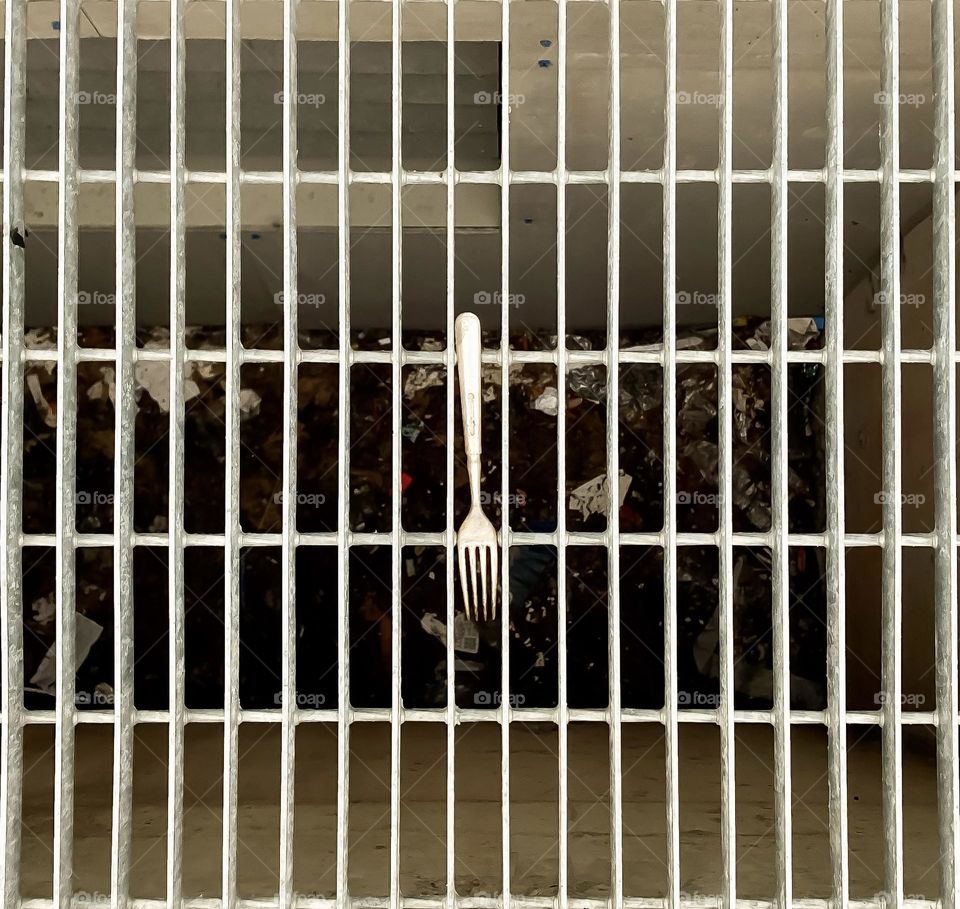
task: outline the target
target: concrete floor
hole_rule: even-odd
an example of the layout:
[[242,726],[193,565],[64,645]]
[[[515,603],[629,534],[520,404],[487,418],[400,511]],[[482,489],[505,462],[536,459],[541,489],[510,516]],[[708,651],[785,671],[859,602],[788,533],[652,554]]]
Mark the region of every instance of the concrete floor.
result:
[[[512,891],[532,895],[554,895],[557,877],[557,737],[555,727],[512,727]],[[438,724],[411,724],[404,728],[402,751],[401,885],[405,895],[442,894],[445,888],[445,728]],[[457,749],[457,887],[460,894],[483,895],[499,891],[502,829],[499,794],[499,727],[489,723],[460,726]],[[666,888],[663,738],[657,726],[624,726],[624,874],[626,895],[661,896]],[[296,781],[295,888],[304,895],[332,896],[335,892],[336,800],[336,729],[313,723],[298,728]],[[241,897],[268,897],[278,892],[279,734],[271,725],[244,725],[240,735],[239,886]],[[570,896],[605,896],[609,877],[609,829],[607,728],[574,724],[570,730],[569,822]],[[352,730],[350,833],[350,891],[359,897],[389,893],[389,726],[363,724]],[[718,729],[686,725],[680,736],[681,886],[686,893],[718,893],[721,877]],[[740,730],[737,749],[738,890],[744,898],[771,898],[774,892],[773,730],[750,725]],[[218,896],[220,872],[222,738],[220,726],[187,727],[184,896]],[[793,728],[794,884],[796,898],[829,896],[830,877],[827,829],[826,736],[821,728]],[[110,845],[111,727],[80,726],[77,737],[75,889],[92,894],[109,893]],[[166,842],[166,740],[163,726],[140,728],[135,759],[133,895],[163,898]],[[850,896],[861,899],[882,890],[880,744],[876,729],[853,728],[849,738]],[[23,822],[22,891],[25,897],[51,896],[54,756],[52,727],[27,727]],[[935,766],[931,753],[907,748],[904,767],[905,893],[938,897]]]

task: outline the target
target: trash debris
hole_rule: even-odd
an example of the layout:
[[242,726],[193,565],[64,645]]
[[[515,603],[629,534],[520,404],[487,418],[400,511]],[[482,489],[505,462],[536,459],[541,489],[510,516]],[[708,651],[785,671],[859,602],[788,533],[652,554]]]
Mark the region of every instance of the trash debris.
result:
[[[75,647],[75,664],[78,670],[87,658],[93,645],[99,638],[103,631],[102,626],[78,612],[75,617],[76,640]],[[56,643],[54,642],[48,649],[39,666],[28,682],[41,692],[52,695],[56,694]]]
[[[657,362],[621,365],[618,427],[607,426],[607,368],[599,364],[570,368],[562,397],[553,363],[513,364],[509,371],[509,465],[501,464],[501,368],[488,362],[482,367],[484,508],[497,527],[506,506],[513,531],[550,534],[557,526],[558,497],[566,507],[567,530],[604,532],[609,510],[606,444],[611,437],[619,444],[618,500],[621,532],[659,532],[663,526],[663,370]],[[405,532],[442,535],[464,517],[469,499],[459,419],[453,419],[453,514],[448,516],[447,373],[440,363],[404,367],[400,438],[393,440],[390,366],[370,363],[351,372],[349,530],[389,534],[395,491],[391,488],[393,444],[401,445],[401,519]],[[527,706],[552,706],[557,698],[557,555],[553,546],[512,546],[508,557],[511,693]],[[711,363],[680,363],[676,369],[676,519],[679,532],[715,533],[719,522],[718,373]],[[299,533],[332,533],[339,529],[338,365],[304,363],[298,374],[296,527]],[[224,533],[226,372],[225,363],[194,358],[185,364],[184,505],[188,533]],[[282,525],[283,389],[276,363],[244,367],[241,396],[240,519],[244,533],[278,533]],[[446,697],[445,633],[446,547],[443,543],[403,547],[403,703],[412,706],[442,706]],[[771,373],[768,364],[735,364],[731,377],[733,530],[766,532],[770,526]],[[581,706],[603,705],[607,696],[607,554],[599,545],[567,548],[567,591],[569,695]],[[102,361],[78,364],[77,532],[113,532],[115,375]],[[663,679],[652,656],[663,651],[663,562],[657,547],[635,547],[622,567],[624,706],[662,707]],[[363,656],[351,660],[351,695],[359,705],[390,703],[390,546],[353,546],[348,601],[351,640],[362,640]],[[336,672],[323,674],[337,659],[337,548],[301,545],[297,567],[298,689],[330,705],[336,700]],[[170,383],[167,362],[141,360],[135,364],[136,432],[134,531],[163,534],[168,528]],[[818,532],[824,524],[822,365],[790,363],[788,524],[791,533]],[[676,556],[679,689],[716,689],[713,627],[718,604],[716,548],[681,546]],[[244,706],[275,708],[272,675],[257,661],[279,668],[280,556],[263,546],[245,551],[241,576],[241,633],[258,658],[240,663]],[[56,363],[28,361],[25,370],[23,530],[30,535],[55,532]],[[770,697],[770,570],[761,549],[739,548],[736,554],[735,652],[743,661],[734,678],[738,706],[762,704]],[[791,615],[791,689],[794,705],[817,710],[823,703],[825,592],[816,549],[791,546],[791,590],[802,591],[805,608]],[[166,709],[166,567],[160,550],[137,547],[137,647],[150,654],[138,668],[136,706]],[[456,568],[451,579],[457,599],[455,693],[459,705],[475,708],[499,691],[500,624],[462,621]],[[87,548],[99,581],[78,590],[78,610],[101,630],[81,668],[92,708],[113,697],[111,550]],[[197,707],[222,705],[222,623],[215,613],[190,610],[194,658],[186,680],[188,703]],[[34,568],[24,592],[30,634],[24,672],[38,693],[51,683],[40,667],[52,647],[54,559]],[[189,547],[183,577],[190,591],[221,590],[222,564],[209,548]],[[769,346],[769,319],[737,319],[733,347]],[[822,346],[822,324],[813,319],[789,319],[790,349]],[[716,327],[678,329],[677,349],[716,350]],[[184,340],[195,351],[226,346],[221,327],[189,326]],[[244,346],[280,350],[281,329],[244,325]],[[653,330],[621,333],[622,349],[661,351],[662,338]],[[566,407],[566,477],[556,477],[557,414]],[[407,350],[443,350],[443,334],[417,333],[403,338]],[[335,333],[300,330],[303,349],[337,349]],[[113,328],[83,326],[81,346],[111,347]],[[384,349],[390,332],[366,331],[350,338],[355,348]],[[167,328],[140,331],[142,349],[170,349]],[[607,343],[601,332],[567,337],[568,348],[600,349]],[[54,347],[56,329],[30,330],[27,346]],[[516,350],[541,348],[544,340],[525,333],[510,339]],[[510,468],[506,503],[501,470]],[[498,347],[498,332],[485,341]]]
[[533,409],[547,414],[551,416],[557,416],[559,403],[558,392],[555,387],[547,387],[532,403]]
[[[570,493],[569,508],[575,511],[579,511],[584,518],[591,514],[606,514],[609,506],[609,492],[606,474],[602,474],[576,488]],[[621,471],[619,476],[618,493],[618,505],[622,506],[633,479]]]

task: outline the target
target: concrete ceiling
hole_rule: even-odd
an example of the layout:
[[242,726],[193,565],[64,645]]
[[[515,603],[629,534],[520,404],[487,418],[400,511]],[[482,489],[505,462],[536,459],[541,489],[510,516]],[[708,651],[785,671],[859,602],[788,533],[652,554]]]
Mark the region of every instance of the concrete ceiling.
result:
[[[548,0],[514,0],[511,9],[511,168],[548,171],[557,165],[557,6]],[[486,101],[498,85],[500,6],[495,0],[458,0],[456,167],[467,171],[498,168],[498,107]],[[625,0],[621,8],[622,168],[658,168],[663,154],[663,7],[648,0]],[[410,170],[438,170],[445,164],[445,6],[413,0],[404,13],[404,164]],[[608,165],[609,13],[603,4],[580,2],[568,6],[568,168],[600,171]],[[709,171],[717,167],[719,22],[714,0],[688,0],[678,5],[678,166]],[[388,170],[390,163],[390,5],[382,0],[353,0],[352,85],[352,166],[358,170]],[[243,4],[243,165],[248,170],[274,171],[280,168],[281,3],[259,0]],[[511,191],[511,265],[516,324],[549,331],[556,309],[556,188],[515,185]],[[302,0],[299,14],[300,166],[304,169],[336,169],[336,2]],[[199,0],[188,7],[187,154],[191,170],[222,171],[224,161],[224,79],[223,6],[221,0]],[[742,2],[735,7],[734,166],[764,170],[771,160],[771,8],[766,2]],[[789,158],[792,169],[820,169],[824,163],[826,93],[823,3],[798,0],[790,4]],[[444,326],[444,187],[415,186],[404,191],[403,319],[410,328]],[[879,4],[872,0],[846,0],[845,165],[869,169],[879,167]],[[112,169],[114,149],[115,5],[98,0],[86,3],[81,64],[81,166]],[[657,324],[661,314],[661,196],[656,185],[626,185],[622,197],[622,319],[626,325]],[[567,308],[570,327],[602,326],[605,301],[606,192],[602,186],[572,186],[567,193]],[[352,186],[352,314],[354,326],[387,324],[390,311],[389,186]],[[933,153],[929,2],[901,0],[901,167],[929,168]],[[300,291],[324,303],[303,308],[301,324],[335,327],[337,287],[336,188],[304,184],[298,192]],[[143,0],[139,21],[138,168],[163,171],[168,166],[169,60],[164,0]],[[243,316],[253,321],[275,320],[282,250],[279,186],[244,186]],[[224,309],[223,185],[190,186],[187,278],[189,321],[222,321]],[[489,185],[457,188],[457,308],[468,308],[499,285],[499,188]],[[27,154],[30,168],[56,168],[57,59],[55,2],[30,3]],[[734,287],[737,312],[769,311],[769,187],[738,184],[734,194]],[[817,184],[796,184],[790,196],[789,307],[795,315],[820,312],[823,300],[823,190]],[[677,289],[709,295],[716,289],[716,185],[679,186]],[[163,323],[168,302],[167,187],[143,182],[137,189],[139,315],[143,323]],[[28,185],[27,313],[32,324],[55,321],[56,184]],[[110,185],[84,185],[81,195],[81,288],[105,298],[113,291],[113,197]],[[850,287],[877,266],[880,194],[875,183],[846,188],[846,280]],[[905,229],[930,213],[929,186],[904,186],[900,198]],[[679,306],[680,322],[716,321],[702,306]],[[113,321],[112,306],[88,307],[80,315],[90,321]],[[492,325],[500,318],[495,306],[475,307]]]

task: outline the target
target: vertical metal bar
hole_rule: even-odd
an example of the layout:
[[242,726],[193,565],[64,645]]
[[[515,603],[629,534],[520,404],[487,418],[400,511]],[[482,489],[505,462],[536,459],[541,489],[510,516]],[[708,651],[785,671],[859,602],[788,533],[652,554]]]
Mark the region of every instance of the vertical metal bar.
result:
[[825,247],[825,405],[826,409],[825,468],[827,515],[826,567],[827,571],[828,695],[829,821],[833,900],[836,906],[845,906],[849,899],[846,709],[845,548],[844,420],[843,235],[844,187],[842,179],[843,157],[843,0],[828,0],[826,7],[827,85],[827,122],[825,208],[826,224]]
[[56,669],[57,673],[54,802],[54,853],[53,898],[62,909],[69,904],[72,894],[75,748],[75,624],[75,528],[77,405],[77,379],[76,372],[78,259],[77,176],[80,0],[60,0],[59,156],[58,249],[58,347],[56,503]]
[[935,96],[935,153],[933,200],[934,352],[933,379],[935,416],[934,457],[936,542],[935,555],[937,743],[940,847],[940,899],[944,909],[955,909],[960,901],[956,864],[960,846],[960,783],[958,779],[958,654],[956,514],[957,485],[956,452],[956,332],[955,295],[956,291],[955,180],[954,21],[952,4],[946,0],[934,0],[932,12],[933,76]]
[[[566,193],[567,171],[566,142],[567,112],[567,0],[559,0],[557,34],[558,43],[557,196],[556,207],[557,235],[556,239],[557,297],[557,380],[558,398],[557,421],[557,587],[558,621],[557,638],[558,676],[558,909],[566,909],[568,898],[568,765],[567,654],[566,465],[566,398],[567,390],[566,303]],[[610,478],[608,487],[610,494],[614,495],[614,483]]]
[[[183,384],[185,338],[185,130],[186,50],[184,30],[185,0],[170,0],[170,260],[169,322],[170,326],[169,408],[168,527],[169,700],[167,806],[167,850],[166,883],[167,909],[180,909],[182,896],[184,797],[185,703],[185,661],[184,506],[183,495],[185,450]],[[231,475],[229,469],[226,476],[225,493],[229,500]],[[225,572],[228,559],[225,552]]]
[[677,663],[677,616],[676,421],[676,242],[677,26],[677,0],[667,0],[664,4],[664,30],[667,59],[665,77],[665,123],[662,202],[663,232],[663,358],[664,479],[663,484],[664,523],[663,561],[664,583],[664,709],[666,777],[666,815],[668,880],[667,899],[669,907],[678,907],[680,899],[679,737],[677,711],[678,694]]
[[780,909],[789,909],[792,903],[792,825],[789,661],[790,639],[789,610],[789,579],[787,453],[787,399],[788,395],[787,332],[788,142],[788,0],[775,0],[772,9],[773,55],[773,136],[771,204],[771,503],[772,614],[774,666],[773,710],[774,714],[774,767],[777,898]]
[[241,258],[240,254],[241,206],[240,174],[241,44],[240,0],[227,0],[225,28],[226,76],[226,159],[227,177],[225,187],[226,277],[226,341],[225,514],[224,597],[225,609],[224,722],[221,909],[236,909],[238,840],[237,826],[239,714],[240,535],[240,476],[239,399],[241,387]]
[[[391,101],[392,155],[391,178],[391,384],[392,402],[391,411],[392,433],[391,460],[391,567],[393,582],[391,586],[391,726],[390,753],[391,768],[390,801],[390,909],[400,909],[400,777],[402,697],[401,688],[401,635],[402,621],[401,588],[403,580],[400,536],[402,493],[401,481],[402,427],[401,362],[403,345],[401,319],[402,267],[402,44],[402,0],[392,2],[391,37],[391,68],[392,72]],[[448,639],[453,633],[452,625],[448,630]]]
[[720,142],[718,160],[718,286],[719,293],[718,330],[719,362],[718,366],[719,530],[719,607],[720,613],[719,668],[720,700],[718,715],[721,755],[721,847],[723,862],[721,898],[723,909],[736,909],[736,796],[733,655],[733,501],[732,468],[733,454],[732,367],[733,298],[732,289],[732,218],[733,196],[732,167],[733,111],[733,32],[734,0],[722,0],[720,7],[721,68],[720,103]]
[[882,755],[885,893],[887,909],[902,909],[903,898],[902,751],[901,719],[902,707],[901,648],[902,615],[901,610],[902,576],[901,538],[902,530],[901,413],[900,310],[899,111],[899,0],[888,0],[880,5],[882,57],[881,64],[882,113],[880,135],[881,168],[880,229],[881,254],[880,271],[881,290],[886,305],[881,306],[882,363],[882,473],[883,517],[882,586]]
[[136,345],[136,240],[134,194],[134,170],[136,163],[137,38],[136,33],[137,0],[121,0],[117,5],[116,179],[115,188],[116,346],[116,421],[114,461],[114,702],[111,897],[112,909],[125,909],[129,901],[129,883],[132,841],[134,704],[133,549],[133,516],[135,445],[134,352]]
[[501,377],[501,534],[502,550],[500,564],[501,571],[502,607],[500,620],[501,676],[501,701],[499,709],[501,728],[502,903],[504,909],[509,909],[511,897],[510,735],[511,708],[510,699],[510,606],[509,583],[510,552],[508,544],[510,536],[509,513],[509,463],[510,438],[509,405],[510,400],[509,363],[510,340],[509,331],[510,221],[510,83],[511,71],[510,10],[511,0],[502,0],[501,145],[501,338],[500,355]]
[[606,468],[608,488],[607,544],[608,598],[608,646],[610,798],[611,826],[610,838],[611,866],[610,900],[612,909],[623,909],[623,848],[621,662],[619,502],[618,492],[619,478],[619,335],[621,219],[621,141],[620,0],[612,0],[610,7],[610,85],[608,173],[607,276],[607,461]]
[[283,348],[283,429],[282,474],[283,488],[281,552],[282,574],[281,762],[279,870],[279,899],[281,909],[290,909],[293,902],[293,848],[294,830],[296,715],[297,708],[296,661],[297,622],[296,611],[296,550],[298,379],[299,354],[297,256],[297,222],[296,199],[298,175],[297,115],[297,53],[296,34],[297,0],[283,0],[283,158],[282,162],[284,343]]
[[337,535],[338,561],[338,640],[340,644],[338,667],[338,709],[337,898],[342,905],[349,905],[348,880],[350,717],[349,684],[349,555],[348,535],[350,515],[350,474],[349,423],[351,351],[350,334],[350,206],[349,183],[351,171],[350,158],[350,77],[349,0],[339,0],[338,5],[338,234],[339,378],[338,401],[338,443],[341,456],[338,465],[338,494],[339,516]]
[[456,158],[455,100],[456,77],[455,30],[455,0],[446,0],[446,209],[446,441],[446,622],[447,632],[445,644],[446,660],[446,906],[454,909],[456,900],[455,874],[456,868],[455,835],[456,808],[455,793],[456,700],[454,635],[455,613],[454,565],[456,561],[454,522],[455,402],[455,230]]
[[24,233],[25,72],[26,66],[26,0],[6,0],[4,14],[4,81],[2,297],[2,387],[3,421],[0,454],[0,584],[4,599],[0,638],[3,656],[2,755],[0,762],[0,801],[4,814],[3,841],[5,846],[0,864],[0,895],[6,908],[20,904],[21,815],[23,779],[23,607],[21,538],[23,491],[24,302],[25,252],[8,240],[14,227]]

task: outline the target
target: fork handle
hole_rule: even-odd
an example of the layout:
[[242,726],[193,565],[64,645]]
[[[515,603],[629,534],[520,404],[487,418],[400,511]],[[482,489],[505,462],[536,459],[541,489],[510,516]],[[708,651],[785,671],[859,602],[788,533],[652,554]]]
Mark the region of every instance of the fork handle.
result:
[[455,339],[459,380],[464,442],[473,504],[477,504],[479,500],[481,441],[481,330],[479,318],[473,313],[463,313],[457,317],[455,325]]

